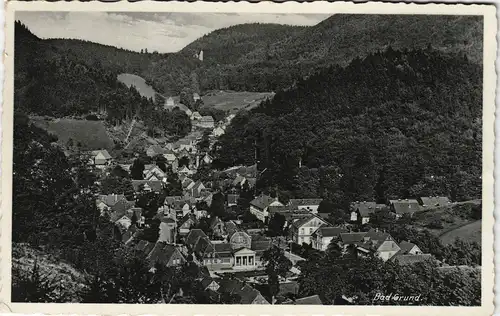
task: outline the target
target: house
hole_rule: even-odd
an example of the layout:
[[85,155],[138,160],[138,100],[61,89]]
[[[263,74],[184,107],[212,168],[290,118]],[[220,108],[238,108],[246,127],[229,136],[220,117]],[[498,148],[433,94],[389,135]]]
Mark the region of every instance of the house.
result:
[[201,99],[199,94],[197,93],[193,93],[193,98],[195,102]]
[[361,202],[357,201],[350,204],[350,218],[351,222],[358,222],[362,224],[368,223],[372,214],[377,211],[385,209],[386,205],[382,204],[378,204],[375,202],[367,202],[365,201]]
[[159,232],[159,236],[158,241],[162,242],[171,243],[173,244],[176,243],[177,231],[177,224],[176,219],[168,216],[157,215],[156,218],[160,219]]
[[194,249],[195,246],[200,238],[204,239],[208,239],[208,236],[200,229],[193,229],[186,235],[185,239],[185,243],[189,248]]
[[218,292],[233,295],[239,298],[238,304],[254,305],[255,304],[269,304],[269,302],[264,298],[260,292],[252,287],[248,284],[235,278],[222,278],[217,281],[219,285]]
[[167,109],[171,109],[175,107],[175,102],[173,98],[172,97],[168,97],[165,102],[164,108]]
[[365,254],[373,253],[384,261],[388,260],[397,254],[401,249],[391,236],[387,233],[378,231],[378,229],[372,229],[368,232],[350,233],[340,233],[340,244],[346,252],[348,246],[354,246],[358,253]]
[[99,195],[97,199],[96,200],[96,205],[98,209],[102,212],[105,210],[109,209],[121,200],[126,200],[125,196],[121,194],[110,194],[108,195]]
[[401,251],[397,254],[408,255],[406,254],[414,255],[423,254],[422,250],[416,245],[408,241],[402,241],[399,245],[399,246],[401,249]]
[[217,127],[212,131],[214,132],[212,132],[215,137],[219,137],[223,135],[225,133],[225,129],[223,127],[219,126]]
[[391,212],[395,213],[396,217],[398,218],[404,215],[405,214],[409,214],[407,215],[411,216],[416,212],[420,211],[420,206],[417,200],[413,199],[399,199],[397,200],[390,200],[389,203]]
[[186,260],[182,254],[177,247],[171,244],[164,242],[158,241],[155,245],[151,252],[147,255],[147,259],[148,259],[150,263],[150,267],[154,267],[157,264],[161,264],[167,266],[167,267],[178,266],[186,262]]
[[148,147],[146,151],[146,155],[149,157],[154,157],[158,155],[164,155],[162,154],[166,153],[166,149],[161,147],[160,145],[152,145]]
[[209,289],[213,291],[217,292],[220,287],[216,280],[211,277],[206,277],[202,279],[200,283],[201,283],[203,290],[207,290]]
[[304,209],[313,214],[317,214],[319,205],[323,200],[324,199],[290,199],[289,203],[287,205],[291,211]]
[[166,181],[166,174],[159,166],[155,165],[146,165],[144,171],[143,170],[145,180]]
[[179,234],[182,235],[188,235],[191,229],[191,227],[195,225],[197,221],[196,222],[196,218],[193,214],[187,213],[179,222]]
[[167,163],[167,164],[172,165],[176,160],[177,162],[177,158],[173,150],[165,148],[165,150],[163,154],[163,157],[166,159]]
[[185,156],[189,157],[190,153],[194,151],[195,149],[195,142],[192,140],[188,138],[183,138],[185,139],[181,139],[176,142],[176,146],[178,153],[178,157],[182,157]]
[[427,197],[422,197],[418,198],[418,201],[420,205],[424,208],[431,207],[443,206],[448,205],[452,202],[450,200],[448,197],[440,196],[429,196]]
[[228,194],[227,197],[227,204],[229,207],[234,206],[236,206],[239,198],[239,194]]
[[212,116],[202,116],[202,117],[197,124],[199,127],[204,128],[208,128],[213,129],[215,124],[214,120]]
[[310,244],[312,243],[312,235],[319,227],[324,226],[329,226],[328,222],[318,216],[312,214],[305,218],[296,220],[292,222],[290,232],[292,236],[292,240],[297,244],[301,244],[305,243]]
[[287,305],[323,305],[322,301],[321,300],[318,295],[312,295],[314,296],[310,296],[296,299],[295,300],[289,299],[283,302],[282,304]]
[[201,194],[206,188],[203,183],[199,180],[193,184],[191,188],[187,188],[190,192],[191,197],[197,198],[201,197]]
[[186,176],[194,174],[195,173],[186,166],[183,166],[179,171],[178,169],[178,173],[182,175],[186,175]]
[[164,187],[164,183],[163,181],[155,180],[132,180],[132,185],[134,189],[135,192],[145,191],[148,192],[153,192],[158,193],[162,191]]
[[273,198],[269,196],[265,195],[260,195],[250,202],[250,212],[256,216],[260,221],[265,222],[267,221],[268,215],[268,210],[269,206],[283,206],[283,205],[277,198]]
[[347,229],[340,227],[325,227],[325,226],[317,229],[312,235],[312,246],[313,248],[321,251],[325,251],[328,247],[331,242],[339,238],[341,233],[348,233]]
[[[117,221],[125,215],[126,215],[128,210],[130,210],[135,206],[135,202],[133,201],[128,201],[125,199],[121,199],[123,200],[120,200],[110,208],[109,213],[110,218],[111,222],[115,222]],[[132,218],[130,215],[130,219]]]
[[91,152],[91,163],[97,167],[101,168],[106,166],[109,165],[112,160],[112,158],[108,151],[104,149],[100,150],[96,150]]
[[197,111],[193,112],[190,118],[192,120],[201,120],[202,118],[201,114]]

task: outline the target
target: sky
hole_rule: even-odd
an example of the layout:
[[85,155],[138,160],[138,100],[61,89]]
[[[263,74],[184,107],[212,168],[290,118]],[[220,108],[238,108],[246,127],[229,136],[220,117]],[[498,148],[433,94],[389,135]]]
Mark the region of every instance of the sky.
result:
[[23,23],[36,35],[41,38],[68,38],[81,39],[136,51],[146,48],[150,51],[157,51],[161,53],[176,52],[198,38],[217,29],[245,23],[273,23],[295,25],[314,25],[327,18],[327,15],[279,14],[271,14],[207,13],[170,13],[104,12],[23,12],[18,11],[15,18]]

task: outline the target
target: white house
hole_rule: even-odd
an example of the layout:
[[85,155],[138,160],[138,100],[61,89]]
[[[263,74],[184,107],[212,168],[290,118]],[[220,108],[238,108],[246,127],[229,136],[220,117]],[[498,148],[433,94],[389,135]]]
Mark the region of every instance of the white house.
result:
[[283,205],[277,198],[273,198],[269,196],[265,195],[260,195],[250,202],[250,212],[256,216],[260,221],[265,222],[266,222],[269,215],[268,210],[269,206],[283,206]]
[[304,243],[311,244],[312,242],[312,235],[319,227],[323,226],[327,226],[329,224],[325,220],[320,217],[311,214],[309,217],[304,218],[295,220],[292,224],[291,228],[292,238],[295,243],[300,244]]
[[330,227],[322,226],[317,229],[312,235],[312,246],[313,248],[321,251],[325,251],[334,238],[338,238],[342,232],[347,234],[348,230],[342,227]]

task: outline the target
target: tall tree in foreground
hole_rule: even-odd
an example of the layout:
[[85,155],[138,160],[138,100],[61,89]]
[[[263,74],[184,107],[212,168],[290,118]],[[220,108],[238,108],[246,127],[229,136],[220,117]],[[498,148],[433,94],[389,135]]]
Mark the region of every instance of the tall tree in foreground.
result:
[[285,255],[283,249],[276,246],[273,246],[262,255],[262,260],[266,268],[265,269],[268,279],[269,290],[271,297],[271,303],[274,303],[275,297],[279,292],[279,277],[285,277],[287,272],[291,269],[292,265],[290,261]]

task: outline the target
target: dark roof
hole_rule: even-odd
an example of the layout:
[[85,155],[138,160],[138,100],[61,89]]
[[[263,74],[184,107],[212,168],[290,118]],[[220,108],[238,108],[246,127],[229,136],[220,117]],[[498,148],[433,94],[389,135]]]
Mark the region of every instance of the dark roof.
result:
[[178,251],[174,245],[168,244],[164,242],[157,242],[154,247],[152,251],[149,253],[148,257],[150,261],[151,266],[154,266],[154,264],[159,263],[168,264],[173,254]]
[[179,227],[181,227],[186,223],[189,221],[192,221],[194,223],[196,220],[196,216],[194,214],[188,213],[179,221]]
[[110,207],[114,205],[119,201],[127,198],[122,194],[110,194],[108,195],[99,195],[99,196],[98,200],[103,202],[105,204]]
[[285,206],[269,206],[268,209],[269,214],[280,213],[284,213],[289,211],[289,207]]
[[225,227],[226,233],[230,236],[236,232],[237,232],[241,230],[238,226],[234,221],[230,220],[230,221],[225,222]]
[[167,196],[164,201],[164,204],[167,205],[173,204],[176,201],[181,201],[183,199],[182,196]]
[[402,265],[410,264],[414,264],[420,262],[422,262],[428,260],[433,260],[433,256],[430,254],[421,254],[417,255],[397,255],[393,257],[393,260],[398,263]]
[[141,185],[146,185],[146,184],[150,187],[152,191],[159,192],[163,189],[163,182],[158,180],[132,180],[132,185],[135,191],[139,191]]
[[344,244],[348,244],[360,242],[364,240],[364,236],[366,235],[366,232],[356,232],[354,233],[341,233],[340,236],[341,239]]
[[194,246],[199,238],[208,238],[206,234],[200,229],[192,229],[188,234],[186,237],[186,244],[192,246]]
[[351,206],[351,210],[355,211],[359,211],[360,215],[363,217],[368,217],[373,213],[378,210],[383,210],[386,206],[383,204],[378,204],[375,202],[368,202],[364,201],[362,202],[357,202],[351,203],[350,208]]
[[407,254],[412,248],[416,246],[416,245],[410,242],[406,241],[402,241],[399,245],[401,249],[402,254]]
[[228,243],[214,243],[216,244],[212,244],[215,254],[216,252],[217,257],[232,257],[232,248],[230,244]]
[[315,295],[311,296],[297,299],[294,301],[290,300],[290,301],[283,302],[282,304],[291,305],[323,305],[323,304],[318,295]]
[[313,198],[311,199],[290,199],[288,205],[291,206],[290,209],[296,209],[300,206],[313,205],[318,205],[324,200],[320,198]]
[[224,293],[228,293],[240,296],[241,299],[239,303],[242,304],[250,304],[254,301],[256,297],[260,295],[260,292],[249,285],[242,282],[236,279],[231,279],[223,278],[218,281],[219,286],[220,284],[219,292]]
[[337,237],[342,233],[346,233],[348,232],[347,229],[346,229],[342,227],[321,227],[314,233],[317,234],[321,234],[321,236],[326,237]]
[[265,195],[260,195],[250,202],[250,204],[262,210],[269,206],[271,203],[275,201],[275,199],[269,196]]
[[207,289],[208,286],[213,282],[214,282],[214,279],[210,277],[206,277],[202,279],[201,282],[200,282],[204,290]]
[[263,252],[267,250],[271,247],[271,241],[270,239],[268,240],[252,240],[251,245],[251,250],[258,252]]
[[396,214],[414,213],[420,210],[420,206],[417,200],[411,199],[405,199],[401,200],[391,200],[390,203],[393,207]]
[[442,197],[436,196],[431,196],[429,197],[420,197],[419,199],[421,203],[421,205],[426,207],[435,206],[442,206],[447,205],[450,203],[450,199],[448,197],[440,196]]

